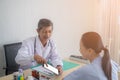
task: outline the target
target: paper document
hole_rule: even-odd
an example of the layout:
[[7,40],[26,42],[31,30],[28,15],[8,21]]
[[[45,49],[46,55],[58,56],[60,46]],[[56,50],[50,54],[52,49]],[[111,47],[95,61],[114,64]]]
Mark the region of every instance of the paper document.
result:
[[47,63],[48,66],[45,65],[47,64],[44,64],[44,67],[49,70],[53,72],[57,75],[59,75],[58,69],[48,64]]

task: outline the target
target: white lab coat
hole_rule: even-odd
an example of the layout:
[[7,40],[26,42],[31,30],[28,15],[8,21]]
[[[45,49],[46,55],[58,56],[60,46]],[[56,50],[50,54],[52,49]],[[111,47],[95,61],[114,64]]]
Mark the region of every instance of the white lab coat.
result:
[[[30,68],[31,67],[37,65],[36,61],[34,59],[34,54],[36,53],[41,56],[48,61],[50,61],[55,68],[57,65],[61,65],[61,66],[63,65],[62,60],[57,51],[56,46],[53,40],[51,39],[49,39],[45,47],[44,48],[38,36],[34,37],[33,37],[23,41],[21,48],[18,50],[18,53],[15,59],[16,63],[21,65],[19,66],[24,69]],[[36,42],[35,40],[36,38]]]

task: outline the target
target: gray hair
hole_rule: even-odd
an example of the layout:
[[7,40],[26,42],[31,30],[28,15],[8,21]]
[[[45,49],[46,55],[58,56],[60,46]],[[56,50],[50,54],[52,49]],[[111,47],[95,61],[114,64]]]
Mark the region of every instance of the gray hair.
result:
[[46,27],[51,26],[53,30],[53,22],[52,24],[51,20],[43,18],[44,19],[40,19],[38,23],[38,29],[40,30],[44,27]]

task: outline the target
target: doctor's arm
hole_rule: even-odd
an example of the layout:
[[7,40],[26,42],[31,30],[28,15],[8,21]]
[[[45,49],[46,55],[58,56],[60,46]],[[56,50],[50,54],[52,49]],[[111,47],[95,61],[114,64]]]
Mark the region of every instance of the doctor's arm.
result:
[[62,69],[63,63],[61,58],[57,51],[56,47],[54,46],[51,51],[51,57],[50,55],[52,65],[57,68],[60,74],[63,72]]
[[34,61],[34,54],[33,54],[31,45],[29,44],[25,41],[24,40],[21,47],[18,51],[18,53],[15,59],[16,63],[22,65],[23,66],[29,64],[33,63],[31,62]]
[[47,66],[47,61],[42,57],[37,54],[34,54],[34,58],[37,63],[40,64],[46,64]]

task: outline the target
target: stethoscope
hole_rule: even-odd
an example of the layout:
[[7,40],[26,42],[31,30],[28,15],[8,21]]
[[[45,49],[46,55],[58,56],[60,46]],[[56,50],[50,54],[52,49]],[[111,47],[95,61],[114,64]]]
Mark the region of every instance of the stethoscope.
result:
[[[34,53],[35,55],[37,51],[36,50],[36,38],[35,36],[34,45]],[[52,43],[51,45],[50,41],[48,45],[50,45],[52,49]]]
[[34,53],[35,55],[37,51],[36,50],[36,38],[35,36],[34,45]]

